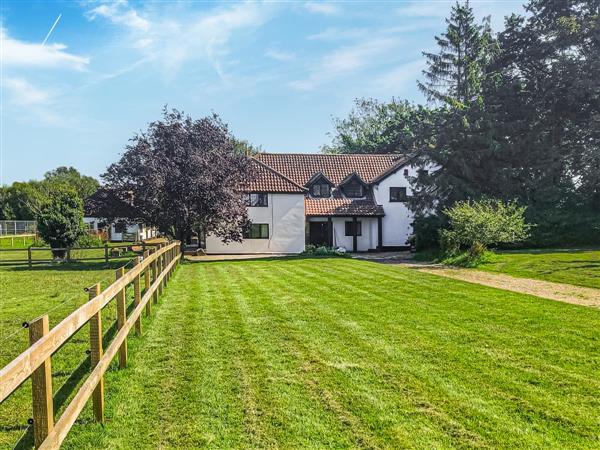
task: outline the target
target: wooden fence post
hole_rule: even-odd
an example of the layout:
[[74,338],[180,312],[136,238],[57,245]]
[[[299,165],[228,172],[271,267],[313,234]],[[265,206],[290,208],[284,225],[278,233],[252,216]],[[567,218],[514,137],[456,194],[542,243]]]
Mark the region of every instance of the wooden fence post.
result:
[[[119,330],[124,327],[126,320],[126,286],[117,294],[117,324]],[[119,349],[119,368],[126,368],[127,364],[127,340],[125,339],[123,343]],[[116,270],[116,279],[123,277],[125,272],[123,267]]]
[[[91,369],[93,370],[99,362],[103,355],[103,349],[102,340],[103,336],[101,311],[98,311],[90,320],[90,333]],[[104,423],[104,377],[101,377],[92,395],[94,416],[96,420],[101,423]],[[98,283],[88,289],[89,300],[91,300],[100,294],[100,284]]]
[[[33,373],[31,377],[32,383],[33,423],[34,443],[36,448],[40,446],[54,426],[53,399],[51,365],[51,359],[49,356]],[[49,319],[48,315],[43,315],[29,323],[29,340],[31,346],[49,332]]]
[[[141,278],[139,273],[134,279],[134,304],[136,308],[141,302],[141,293],[140,280]],[[142,327],[141,316],[139,316],[135,323],[135,327],[136,333],[139,337],[142,333]],[[140,263],[140,256],[134,258],[133,263],[134,270]]]
[[[158,272],[157,276],[161,274],[163,274],[162,273],[164,269],[164,253],[161,253],[159,257],[158,258]],[[158,292],[159,296],[162,296],[163,292],[164,281],[164,277],[163,277],[160,282],[158,286]],[[165,244],[160,244],[159,249],[160,252],[163,248]]]
[[108,247],[109,249],[108,243],[105,243],[104,249],[104,253],[105,263],[108,264],[109,262],[109,254]]
[[32,252],[31,247],[28,247],[28,265],[30,269],[32,266]]
[[[150,285],[150,266],[146,266],[145,270],[144,271],[144,293],[148,292]],[[152,302],[148,301],[146,304],[145,313],[146,311],[146,316],[150,316],[151,314],[151,308]],[[143,256],[144,260],[149,257],[150,252],[148,250],[144,251]]]
[[[152,262],[151,266],[152,276],[152,283],[156,282],[157,276],[157,261],[156,259]],[[156,303],[158,302],[158,296],[157,289],[155,289],[153,293],[153,302]],[[152,248],[151,252],[153,255],[156,251],[156,248]]]

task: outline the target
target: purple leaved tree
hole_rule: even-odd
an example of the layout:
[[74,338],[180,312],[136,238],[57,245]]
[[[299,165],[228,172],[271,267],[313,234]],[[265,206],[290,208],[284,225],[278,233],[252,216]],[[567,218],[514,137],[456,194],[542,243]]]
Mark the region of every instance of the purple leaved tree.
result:
[[[108,167],[107,172],[102,175],[106,189],[114,196],[131,205],[128,219],[156,226],[162,232],[185,243],[194,230],[201,230],[219,237],[225,242],[242,240],[242,230],[248,223],[247,213],[241,189],[251,175],[251,164],[249,159],[235,151],[232,137],[227,127],[216,114],[196,120],[177,110],[168,110],[164,108],[162,120],[149,123],[148,130],[133,137],[121,159]],[[122,218],[122,208],[115,208],[114,213],[110,214],[111,208],[107,205],[109,219]]]

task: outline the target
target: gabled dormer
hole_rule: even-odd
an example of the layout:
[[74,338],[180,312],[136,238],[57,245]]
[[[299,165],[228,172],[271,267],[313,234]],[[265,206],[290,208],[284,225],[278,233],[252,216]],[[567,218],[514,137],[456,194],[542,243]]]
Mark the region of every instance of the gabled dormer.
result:
[[362,198],[367,195],[368,185],[355,171],[341,181],[339,187],[344,196],[348,198]]
[[317,198],[327,198],[331,197],[331,193],[334,183],[330,180],[321,172],[317,172],[309,179],[305,186],[309,189],[310,196]]

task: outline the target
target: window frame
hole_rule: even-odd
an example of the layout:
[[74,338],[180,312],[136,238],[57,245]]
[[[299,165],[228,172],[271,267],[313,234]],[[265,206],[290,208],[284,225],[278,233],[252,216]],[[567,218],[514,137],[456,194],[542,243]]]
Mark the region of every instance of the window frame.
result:
[[[329,198],[331,195],[331,187],[328,183],[322,182],[318,182],[320,183],[316,183],[312,184],[310,192],[312,197],[319,198]],[[323,192],[323,187],[326,187],[326,196]],[[317,187],[319,191],[319,193],[318,194],[314,192]]]
[[[365,187],[360,181],[353,179],[342,185],[342,190],[346,198],[364,198],[366,194],[365,189]],[[360,190],[360,195],[348,195],[347,188],[352,184],[356,184]]]
[[[389,188],[389,202],[394,203],[402,203],[408,201],[408,196],[407,187],[395,186],[393,186]],[[394,198],[393,193],[395,191],[399,191],[404,193],[402,197],[403,198]]]
[[[354,223],[356,223],[352,220],[348,221],[345,221],[345,236],[350,237],[354,236],[354,234],[348,234],[349,228],[350,226],[351,230],[351,233],[356,230],[353,229]],[[356,236],[362,236],[362,221],[358,220],[356,221],[358,233]]]
[[[264,192],[249,192],[251,193],[247,193],[246,200],[246,206],[249,207],[268,207],[269,205],[268,193]],[[252,197],[253,195],[258,197],[257,198],[258,202],[256,204],[252,204]],[[264,198],[264,202],[260,202],[261,197],[263,200]]]
[[[270,235],[269,224],[267,223],[253,223],[248,227],[243,230],[243,239],[247,240],[248,239],[269,239]],[[257,236],[253,236],[253,229],[257,229],[254,227],[258,227],[258,231]],[[266,230],[266,236],[263,236],[263,231]]]

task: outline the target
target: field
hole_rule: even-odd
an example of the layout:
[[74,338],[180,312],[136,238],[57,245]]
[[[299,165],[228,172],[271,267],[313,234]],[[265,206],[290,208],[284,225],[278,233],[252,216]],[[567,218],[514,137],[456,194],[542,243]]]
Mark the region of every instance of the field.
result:
[[600,289],[600,250],[556,250],[537,250],[497,252],[491,255],[488,261],[477,267],[478,270],[504,273],[518,277],[540,279],[548,281],[571,284]]
[[[74,263],[38,266],[29,269],[25,266],[0,267],[0,368],[8,363],[28,346],[28,331],[20,325],[48,311],[51,328],[80,305],[88,300],[88,295],[83,289],[99,281],[105,287],[115,279],[114,270],[127,263],[127,259],[111,261],[108,267],[102,262]],[[79,384],[84,374],[89,368],[89,359],[85,353],[89,346],[88,327],[83,327],[80,332],[59,351],[53,359],[53,380],[56,406],[60,407],[72,394],[73,388]],[[21,436],[25,436],[21,448],[27,448],[31,441],[27,426],[27,420],[31,415],[31,400],[30,381],[21,388],[0,406],[0,448],[13,448]],[[103,320],[107,325],[115,320],[114,307],[109,307],[104,310]]]
[[110,373],[107,378],[107,422],[104,428],[91,422],[88,410],[66,440],[64,448],[231,448],[382,447],[591,448],[600,446],[599,353],[600,311],[463,283],[387,265],[344,259],[290,259],[185,264],[177,273],[143,338],[132,340],[129,369]]
[[[466,447],[590,448],[600,446],[600,419],[598,415],[600,311],[459,282],[398,267],[348,259],[287,259],[184,264],[176,273],[153,317],[146,320],[142,338],[130,337],[130,360],[128,370],[110,370],[106,378],[107,421],[104,427],[93,423],[89,404],[65,441],[64,448],[251,448],[396,447],[433,448]],[[101,279],[110,282],[114,271],[98,263],[33,268],[1,268],[3,350],[2,365],[27,345],[26,330],[18,331],[18,323],[53,307],[50,316],[53,325],[86,298],[81,288]],[[59,413],[90,367],[85,354],[88,338],[86,326],[53,359],[53,379]],[[29,382],[0,406],[0,448],[12,448],[23,435],[18,448],[31,448],[31,438],[25,423],[30,415]],[[114,321],[114,307],[106,308],[104,322]],[[61,305],[70,295],[77,298]],[[17,329],[16,337],[6,331]]]

